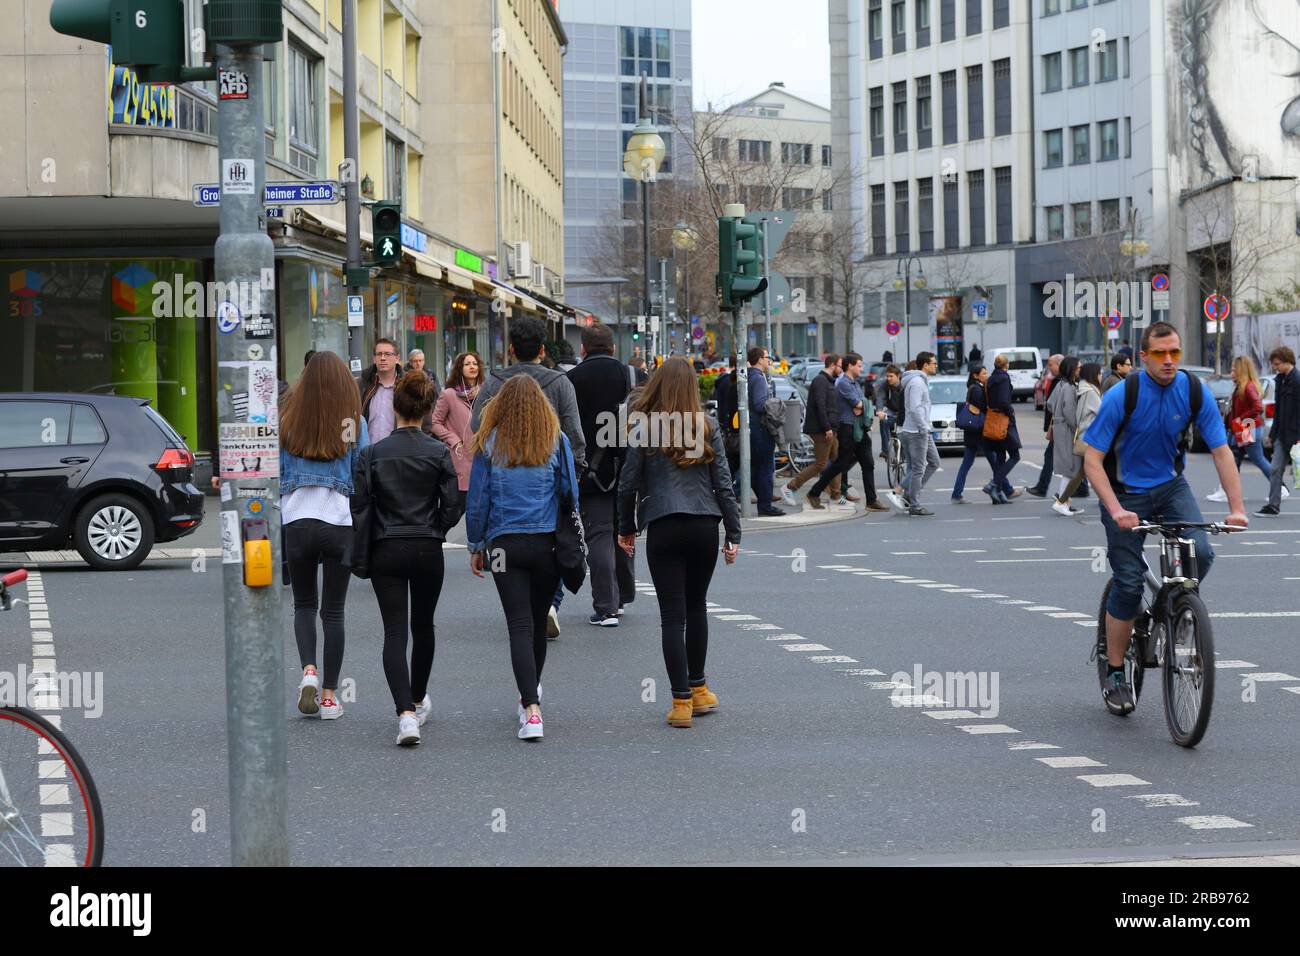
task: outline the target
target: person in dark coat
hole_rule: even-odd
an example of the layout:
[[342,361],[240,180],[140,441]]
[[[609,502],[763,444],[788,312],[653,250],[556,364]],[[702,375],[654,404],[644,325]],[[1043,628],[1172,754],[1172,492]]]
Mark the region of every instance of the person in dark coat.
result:
[[895,360],[892,355],[892,350],[887,349],[882,353],[882,357],[881,361],[884,363],[891,363]]
[[1266,439],[1266,446],[1271,445],[1272,455],[1272,470],[1268,503],[1254,514],[1261,516],[1276,516],[1280,514],[1281,496],[1284,478],[1289,467],[1291,447],[1300,441],[1300,372],[1297,372],[1295,354],[1288,346],[1279,346],[1272,350],[1269,357],[1272,368],[1275,373],[1275,415],[1273,425]]
[[[818,477],[828,464],[838,457],[837,428],[838,412],[834,387],[840,372],[838,355],[832,353],[825,356],[823,370],[814,375],[808,386],[807,406],[804,419],[803,432],[811,437],[814,445],[814,460],[782,488],[783,500],[792,507],[798,504],[795,492],[809,481]],[[832,501],[837,501],[840,496],[841,476],[838,472],[827,488]]]
[[[983,438],[981,429],[964,429],[964,456],[956,478],[951,496],[952,503],[957,504],[965,503],[963,496],[965,481],[976,457],[981,456],[987,460],[992,471],[996,474],[996,461],[994,453],[988,448]],[[990,374],[985,365],[973,364],[969,372],[967,383],[968,389],[966,400],[967,405],[982,414],[987,410],[987,400],[985,388]]]
[[987,447],[993,451],[996,461],[993,479],[983,489],[996,504],[1010,504],[1010,498],[1005,489],[1010,486],[1009,475],[1019,461],[1022,444],[1018,434],[1014,405],[1014,394],[1008,371],[1009,360],[1005,354],[998,354],[995,359],[995,368],[987,383],[987,408],[1007,415],[1010,419],[1005,439],[996,441],[986,438]]
[[730,358],[730,368],[716,378],[714,393],[717,414],[734,489],[738,498],[740,483],[739,473],[740,451],[739,431],[736,422],[738,407],[737,389],[735,373],[736,361],[734,355]]
[[972,372],[977,365],[982,362],[982,352],[977,344],[973,344],[969,356],[969,365]]

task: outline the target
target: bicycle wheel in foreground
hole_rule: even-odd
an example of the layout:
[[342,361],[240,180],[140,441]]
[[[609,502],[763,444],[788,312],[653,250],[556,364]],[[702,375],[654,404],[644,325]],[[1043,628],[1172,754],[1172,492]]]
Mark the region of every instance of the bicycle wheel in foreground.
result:
[[1174,600],[1164,652],[1163,684],[1166,721],[1173,740],[1180,746],[1193,747],[1203,738],[1211,715],[1215,675],[1213,638],[1208,612],[1199,596],[1186,591]]
[[84,761],[64,735],[41,716],[21,708],[1,708],[0,713],[0,867],[55,866],[89,867],[101,864],[103,848],[103,816],[97,792]]

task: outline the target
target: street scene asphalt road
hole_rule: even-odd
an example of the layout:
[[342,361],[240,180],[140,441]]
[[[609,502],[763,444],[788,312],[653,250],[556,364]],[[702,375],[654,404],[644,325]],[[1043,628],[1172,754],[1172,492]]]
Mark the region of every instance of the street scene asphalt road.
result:
[[[327,722],[298,715],[292,703],[299,677],[288,588],[284,590],[284,714],[288,735],[291,857],[299,864],[420,865],[1085,861],[1217,856],[1293,859],[1300,850],[1300,627],[1300,507],[1213,541],[1219,558],[1202,591],[1213,617],[1219,683],[1209,732],[1193,751],[1174,746],[1166,730],[1157,681],[1150,674],[1136,714],[1123,720],[1105,712],[1090,655],[1106,569],[1093,552],[1105,544],[1093,497],[1073,520],[1051,513],[1050,501],[1021,496],[1008,508],[973,499],[988,475],[983,461],[972,472],[965,506],[947,503],[958,460],[947,457],[924,497],[934,517],[876,514],[783,529],[780,520],[748,525],[739,561],[713,578],[708,676],[722,706],[686,731],[664,723],[670,695],[660,650],[657,607],[642,555],[638,561],[639,594],[616,629],[588,626],[589,592],[565,596],[560,638],[550,644],[543,681],[547,734],[538,746],[516,740],[516,699],[501,608],[491,582],[471,576],[462,534],[447,546],[431,692],[435,710],[418,749],[394,747],[395,718],[380,664],[380,618],[369,582],[353,579],[349,592],[342,720]],[[224,649],[219,560],[159,559],[126,573],[95,573],[76,563],[50,562],[41,569],[60,669],[103,674],[103,714],[96,718],[65,708],[62,725],[89,762],[105,804],[108,865],[223,865],[230,861],[225,716]],[[32,662],[24,613],[0,618],[0,658],[6,667]],[[1186,472],[1210,519],[1227,508],[1203,501],[1216,482],[1208,455],[1192,455]],[[954,700],[965,686],[929,694],[931,674],[975,674],[976,700]],[[1030,442],[1016,484],[1032,482],[1043,449]],[[1263,480],[1249,471],[1242,476],[1250,511],[1262,504]]]

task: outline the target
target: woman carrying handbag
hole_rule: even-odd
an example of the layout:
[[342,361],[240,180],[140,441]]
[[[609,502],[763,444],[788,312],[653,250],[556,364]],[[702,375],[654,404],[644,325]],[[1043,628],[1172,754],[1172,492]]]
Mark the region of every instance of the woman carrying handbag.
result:
[[[1264,454],[1265,416],[1261,393],[1260,383],[1254,361],[1249,356],[1241,355],[1232,360],[1232,377],[1235,385],[1228,414],[1229,440],[1232,445],[1237,467],[1240,471],[1243,460],[1248,458],[1263,474],[1266,479],[1271,479],[1272,469]],[[1206,498],[1212,502],[1226,502],[1228,498],[1220,486]],[[1281,485],[1282,497],[1289,497],[1286,485]]]
[[987,407],[986,384],[989,378],[989,370],[981,364],[974,364],[968,373],[966,402],[957,408],[957,424],[964,432],[964,456],[955,480],[951,501],[955,504],[965,504],[963,496],[966,479],[976,457],[981,455],[988,461],[991,471],[996,471],[996,460],[993,452],[989,450],[983,437],[983,429]]
[[984,489],[994,504],[1009,504],[1011,499],[1004,489],[1010,486],[1009,475],[1019,462],[1021,443],[1016,425],[1013,390],[1008,371],[1009,360],[1006,354],[998,354],[994,361],[994,370],[987,382],[987,409],[983,431],[987,446],[995,455],[994,479]]
[[[1082,365],[1077,381],[1077,397],[1073,413],[1069,416],[1074,425],[1071,446],[1076,465],[1073,474],[1057,496],[1057,500],[1052,507],[1054,511],[1067,517],[1082,511],[1070,506],[1070,500],[1080,487],[1085,479],[1082,461],[1088,447],[1082,438],[1096,416],[1101,404],[1102,366],[1096,362]],[[1054,411],[1054,421],[1058,420]]]
[[702,409],[694,370],[685,358],[671,357],[658,369],[635,405],[649,422],[679,426],[647,428],[639,423],[631,436],[619,482],[619,546],[630,556],[634,551],[637,530],[647,531],[646,555],[660,610],[662,647],[674,699],[667,720],[672,727],[691,728],[693,715],[709,713],[718,707],[718,697],[708,688],[705,672],[708,643],[707,596],[718,555],[718,525],[724,525],[725,537],[721,551],[728,565],[738,557],[741,527],[720,429]]
[[1073,477],[1082,470],[1082,458],[1074,454],[1074,443],[1077,432],[1077,416],[1076,412],[1079,395],[1077,385],[1080,375],[1080,364],[1077,357],[1070,355],[1061,359],[1056,383],[1047,400],[1046,407],[1051,419],[1052,472],[1058,477],[1057,491],[1051,510],[1066,517],[1081,513],[1081,509],[1072,508],[1063,493]]

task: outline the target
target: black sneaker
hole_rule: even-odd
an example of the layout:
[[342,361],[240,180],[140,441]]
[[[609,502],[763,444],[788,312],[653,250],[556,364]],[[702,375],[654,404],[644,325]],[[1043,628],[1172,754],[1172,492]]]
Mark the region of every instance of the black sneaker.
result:
[[1135,701],[1132,688],[1125,679],[1123,671],[1110,673],[1103,686],[1103,698],[1109,711],[1118,716],[1124,716],[1132,712],[1135,708]]
[[1025,492],[1030,495],[1039,498],[1044,498],[1048,495],[1046,489],[1040,489],[1035,487],[1025,488]]
[[911,516],[931,516],[935,513],[922,506],[915,505],[909,508],[908,513]]
[[1254,513],[1255,516],[1275,517],[1280,515],[1280,510],[1270,504],[1266,504]]
[[594,612],[588,619],[590,625],[606,627],[618,627],[620,623],[619,619],[615,614],[603,615]]

